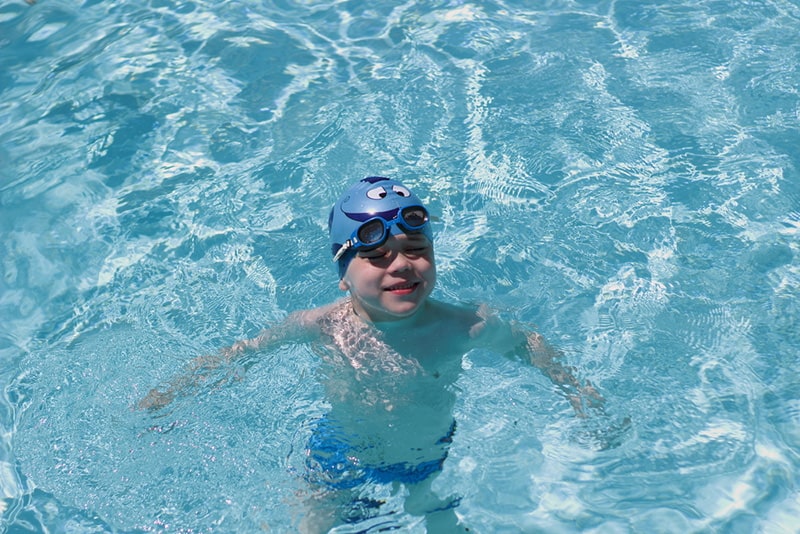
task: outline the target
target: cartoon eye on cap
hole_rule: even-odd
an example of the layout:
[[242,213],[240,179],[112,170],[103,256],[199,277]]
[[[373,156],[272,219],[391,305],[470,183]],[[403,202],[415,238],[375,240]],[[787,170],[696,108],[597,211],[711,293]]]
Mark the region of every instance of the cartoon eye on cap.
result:
[[[369,190],[366,192],[366,196],[371,199],[375,200],[379,200],[387,197],[388,193],[386,189],[382,185]],[[406,198],[411,196],[411,192],[405,187],[400,185],[392,185],[392,191],[396,194],[401,197]]]
[[371,199],[378,200],[386,197],[387,193],[385,189],[382,186],[371,189],[367,191],[366,196]]
[[393,191],[402,197],[407,197],[411,194],[409,190],[403,186],[399,185],[393,185]]

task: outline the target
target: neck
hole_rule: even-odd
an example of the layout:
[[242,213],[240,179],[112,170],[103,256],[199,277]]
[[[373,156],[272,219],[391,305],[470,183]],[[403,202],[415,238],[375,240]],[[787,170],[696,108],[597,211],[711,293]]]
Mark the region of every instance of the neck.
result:
[[416,326],[421,317],[424,313],[424,309],[427,307],[427,303],[423,303],[412,315],[405,317],[379,321],[372,320],[362,315],[353,304],[351,299],[350,306],[353,314],[362,322],[367,324],[387,333],[401,330],[405,330],[412,326]]

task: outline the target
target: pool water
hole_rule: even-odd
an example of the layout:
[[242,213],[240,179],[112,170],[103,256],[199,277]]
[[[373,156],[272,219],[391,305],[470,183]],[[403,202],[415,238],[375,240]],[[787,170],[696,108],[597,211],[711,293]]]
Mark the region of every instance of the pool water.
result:
[[[792,0],[749,2],[690,1],[390,2],[383,1],[147,2],[38,0],[0,4],[0,381],[0,529],[10,532],[293,532],[299,527],[310,490],[305,476],[307,443],[329,408],[318,349],[301,343],[253,355],[248,369],[227,367],[211,382],[154,414],[134,408],[150,388],[164,384],[192,359],[252,335],[296,310],[327,304],[340,296],[327,242],[327,211],[353,179],[375,174],[395,176],[414,188],[436,216],[437,300],[488,304],[504,318],[537,328],[606,399],[605,412],[582,420],[540,371],[485,349],[464,353],[447,392],[456,429],[440,472],[431,482],[430,503],[451,502],[453,514],[474,532],[796,532],[800,513],[800,113],[800,5]],[[425,515],[412,513],[407,487],[378,483],[361,487],[364,499],[384,502],[376,516],[337,531],[437,531]]]

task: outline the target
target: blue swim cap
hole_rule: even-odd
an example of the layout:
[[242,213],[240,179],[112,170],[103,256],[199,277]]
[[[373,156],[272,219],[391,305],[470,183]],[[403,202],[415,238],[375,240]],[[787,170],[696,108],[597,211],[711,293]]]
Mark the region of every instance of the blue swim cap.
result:
[[[332,256],[341,255],[337,262],[340,279],[344,276],[347,267],[359,248],[357,244],[341,253],[342,246],[353,242],[358,231],[366,221],[379,218],[386,223],[394,223],[406,207],[423,206],[419,198],[400,182],[384,177],[371,176],[357,182],[344,192],[334,205],[329,216],[329,230]],[[424,224],[412,230],[424,234],[433,243],[431,226],[426,217]],[[391,234],[395,235],[407,231],[399,224],[386,224]]]

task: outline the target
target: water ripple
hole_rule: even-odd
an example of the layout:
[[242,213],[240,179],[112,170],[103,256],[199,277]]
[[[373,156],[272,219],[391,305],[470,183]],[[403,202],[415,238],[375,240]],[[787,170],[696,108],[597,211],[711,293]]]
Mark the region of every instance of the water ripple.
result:
[[399,176],[421,193],[435,215],[440,298],[490,303],[514,320],[536,325],[607,398],[608,418],[579,422],[536,371],[477,353],[459,381],[459,432],[435,491],[463,497],[458,511],[487,532],[511,521],[518,530],[618,529],[781,530],[796,516],[797,431],[798,273],[798,78],[795,43],[800,12],[791,0],[724,6],[714,2],[550,2],[545,8],[504,1],[414,4],[269,1],[259,4],[163,1],[143,4],[87,1],[73,6],[42,0],[0,6],[0,253],[0,303],[4,396],[0,405],[3,521],[102,529],[219,525],[227,530],[277,529],[296,494],[308,416],[325,410],[313,385],[313,357],[299,348],[272,355],[276,360],[159,418],[128,411],[135,399],[190,358],[252,333],[298,308],[326,303],[339,295],[325,237],[328,205],[354,177],[378,173]]

